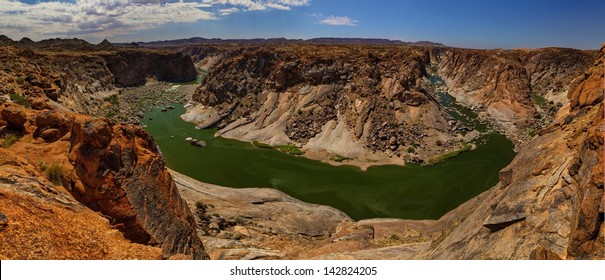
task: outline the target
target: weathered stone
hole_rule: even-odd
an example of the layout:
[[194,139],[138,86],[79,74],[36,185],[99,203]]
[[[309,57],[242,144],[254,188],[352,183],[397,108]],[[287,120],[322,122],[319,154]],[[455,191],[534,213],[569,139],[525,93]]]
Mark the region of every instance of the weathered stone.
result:
[[508,167],[509,168],[502,169],[499,173],[499,178],[501,186],[504,187],[508,186],[512,182],[513,176],[513,169]]
[[45,130],[39,135],[47,142],[52,142],[57,140],[61,138],[64,135],[61,135],[61,131],[58,129],[52,128],[50,128]]
[[527,216],[526,211],[527,206],[522,204],[520,205],[515,205],[511,206],[507,205],[501,205],[499,204],[494,211],[490,216],[482,225],[492,231],[497,231],[509,226],[517,222],[524,220]]
[[24,109],[19,106],[9,106],[4,108],[0,114],[7,124],[7,128],[12,130],[19,131],[24,130],[24,125],[27,120],[27,116]]
[[0,228],[6,227],[8,224],[9,220],[8,218],[4,213],[0,212]]
[[107,146],[111,142],[112,138],[112,124],[109,120],[103,119],[94,119],[87,122],[83,124],[82,128],[82,136],[84,137],[83,141],[97,148],[103,148]]
[[[84,190],[72,189],[72,194],[83,204],[92,207],[110,217],[127,238],[137,243],[148,244],[159,244],[166,256],[177,254],[189,255],[196,259],[207,258],[203,246],[196,233],[194,219],[187,205],[180,196],[151,136],[140,127],[121,125],[114,127],[111,122],[104,119],[88,119],[77,120],[73,127],[71,139],[72,144],[71,157],[74,161],[74,167],[76,174],[85,186]],[[91,158],[91,154],[98,155]]]
[[[66,118],[66,117],[63,113],[51,111],[47,111],[41,113],[37,115],[36,120],[36,124],[37,128],[34,133],[34,137],[38,137],[44,130],[49,129],[56,129],[60,132],[56,137],[61,137],[71,130],[72,122]],[[48,141],[53,141],[59,138],[51,139],[43,138]]]

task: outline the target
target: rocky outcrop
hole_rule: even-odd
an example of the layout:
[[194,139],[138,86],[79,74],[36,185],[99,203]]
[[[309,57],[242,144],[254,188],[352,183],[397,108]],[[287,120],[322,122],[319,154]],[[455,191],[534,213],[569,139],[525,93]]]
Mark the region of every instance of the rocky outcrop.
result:
[[605,49],[601,48],[599,57],[589,69],[575,80],[569,89],[570,107],[569,111],[561,115],[518,153],[514,160],[506,169],[511,180],[499,184],[484,194],[484,198],[476,202],[474,211],[464,218],[463,222],[432,251],[420,257],[443,259],[526,259],[530,258],[549,259],[602,259],[605,251],[604,240],[603,207],[605,200],[603,189],[603,87],[605,60]]
[[45,178],[34,165],[28,163],[28,160],[0,147],[0,208],[2,212],[0,216],[0,241],[3,245],[0,249],[0,259],[158,259],[162,259],[162,252],[159,248],[132,243],[123,237],[119,231],[113,228],[107,218],[101,216],[82,205],[60,186],[56,186]]
[[147,51],[122,51],[110,55],[102,56],[105,60],[107,67],[113,75],[115,85],[121,87],[128,87],[144,85],[147,79],[152,78],[159,81],[174,82],[188,82],[196,79],[197,75],[196,71],[190,57],[179,53],[162,53]]
[[[262,254],[255,249],[270,248],[266,258],[300,258],[335,259],[602,259],[605,253],[603,214],[605,199],[603,188],[603,114],[604,48],[602,48],[591,65],[576,77],[569,77],[579,66],[557,71],[561,74],[555,76],[568,83],[561,86],[547,84],[547,75],[539,79],[533,72],[529,86],[516,83],[501,83],[503,91],[492,91],[486,97],[500,93],[503,99],[521,104],[519,108],[530,108],[533,104],[521,92],[539,88],[546,97],[562,95],[569,98],[550,124],[537,132],[537,136],[521,148],[512,163],[500,172],[500,182],[491,189],[474,198],[435,221],[418,221],[391,219],[375,219],[353,222],[345,217],[325,224],[333,228],[330,235],[323,235],[315,239],[289,238],[286,244],[296,244],[294,253],[287,250],[274,238],[272,244],[260,243],[256,237],[264,235],[255,225],[261,220],[255,217],[237,228],[225,228],[226,232],[241,233],[240,239],[228,243],[208,237],[218,257],[235,258]],[[583,58],[585,52],[547,49],[542,53],[535,51],[511,51],[500,55],[512,55],[518,52],[529,53],[534,57],[549,57],[552,53],[563,52],[562,62],[556,62],[563,67],[569,62],[565,57],[568,51]],[[539,59],[528,57],[515,67],[524,67],[552,72],[554,68],[546,67],[547,60],[530,67],[527,61]],[[223,215],[228,208],[216,198],[213,208],[208,208],[207,213]],[[244,202],[237,205],[241,212],[251,211],[259,205]],[[506,75],[530,73],[535,70],[510,70]],[[209,189],[196,198],[212,200]],[[276,100],[287,97],[287,90],[277,96]],[[228,248],[239,248],[232,254],[228,254]],[[281,222],[280,228],[290,226]]]
[[280,46],[246,47],[239,48],[214,46],[182,48],[199,62],[213,69],[192,98],[201,105],[189,109],[184,119],[197,123],[199,127],[218,126],[218,135],[242,140],[265,142],[274,145],[292,144],[301,147],[309,156],[321,154],[345,156],[374,162],[378,158],[394,158],[412,160],[427,159],[459,147],[460,143],[473,140],[464,138],[466,127],[459,125],[440,104],[433,92],[435,88],[427,79],[432,74],[444,79],[446,90],[464,104],[476,111],[483,120],[490,121],[517,144],[525,142],[538,130],[551,121],[558,110],[567,105],[566,93],[572,80],[584,71],[594,59],[595,52],[556,48],[532,50],[474,50],[434,47],[414,47],[407,48],[392,46],[375,47],[367,46],[346,47],[326,46],[286,45]]
[[193,225],[193,218],[186,204],[182,200],[166,167],[157,147],[151,136],[139,127],[124,125],[115,125],[104,119],[87,118],[74,123],[71,135],[70,159],[74,164],[75,173],[81,181],[81,185],[76,183],[71,190],[74,197],[89,207],[113,218],[127,238],[137,243],[148,244],[159,244],[166,255],[181,254],[192,255],[197,259],[206,258],[202,244],[196,236]]
[[[595,52],[560,48],[551,48],[532,50],[474,50],[449,48],[430,49],[430,59],[436,73],[445,81],[448,92],[458,99],[462,103],[487,113],[487,118],[493,119],[501,125],[509,137],[522,142],[526,137],[518,137],[519,133],[527,135],[526,130],[544,125],[551,121],[555,112],[568,103],[566,94],[572,81],[582,73],[595,60]],[[535,98],[545,98],[544,104]]]
[[179,53],[157,50],[133,50],[112,48],[100,50],[96,48],[74,51],[70,51],[59,47],[48,49],[27,48],[6,46],[0,48],[0,62],[4,68],[0,73],[0,78],[4,86],[0,87],[0,95],[12,96],[19,95],[34,109],[49,109],[54,106],[61,106],[80,113],[98,115],[99,109],[107,103],[106,98],[121,93],[119,87],[125,87],[142,85],[149,79],[170,82],[184,82],[196,79],[196,71],[190,58]]
[[[160,247],[165,258],[177,255],[185,255],[195,259],[203,259],[207,258],[204,248],[195,231],[194,219],[186,203],[182,200],[178,191],[151,136],[140,127],[127,125],[117,125],[106,119],[100,119],[63,111],[44,111],[21,109],[26,116],[22,137],[28,141],[17,140],[9,149],[25,158],[24,161],[34,163],[37,173],[30,174],[34,179],[45,172],[48,178],[54,182],[58,191],[63,192],[65,197],[77,203],[78,209],[90,209],[101,213],[113,227],[121,231],[130,242]],[[8,108],[0,108],[3,116],[17,105],[13,105]],[[3,132],[10,132],[13,128],[6,126]],[[45,256],[54,258],[53,254]]]
[[[186,119],[196,121],[200,127],[215,125],[220,129],[217,134],[225,137],[264,142],[271,144],[291,144],[300,146],[311,154],[321,152],[375,162],[375,154],[382,154],[382,159],[389,158],[385,154],[402,159],[412,147],[421,146],[418,150],[424,159],[462,143],[460,131],[450,130],[447,122],[453,119],[422,86],[426,76],[424,49],[402,48],[315,46],[266,46],[259,48],[238,49],[222,55],[223,59],[212,70],[192,98],[202,104],[191,110]],[[434,140],[430,144],[422,140],[426,136]],[[434,143],[438,140],[445,145],[439,147]]]
[[27,117],[24,109],[19,106],[8,106],[2,110],[1,115],[2,119],[6,122],[7,128],[8,129],[16,131],[22,131],[25,129],[24,125],[27,120]]

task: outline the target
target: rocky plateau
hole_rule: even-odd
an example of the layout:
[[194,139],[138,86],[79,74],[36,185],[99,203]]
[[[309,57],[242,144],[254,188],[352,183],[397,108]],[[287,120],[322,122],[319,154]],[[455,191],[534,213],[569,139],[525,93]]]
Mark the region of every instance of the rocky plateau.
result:
[[[530,50],[470,50],[437,46],[298,44],[227,44],[174,46],[164,49],[117,47],[106,41],[96,46],[80,40],[13,41],[0,36],[0,242],[0,258],[7,259],[601,259],[605,258],[604,191],[604,132],[605,44],[597,52],[557,48]],[[358,165],[423,161],[473,141],[473,129],[457,123],[440,101],[437,90],[446,91],[516,143],[518,154],[500,173],[498,184],[436,220],[373,219],[356,221],[334,208],[302,202],[274,189],[232,189],[199,182],[167,168],[160,150],[149,134],[132,120],[144,110],[133,105],[154,92],[161,91],[161,100],[147,100],[145,106],[178,101],[192,104],[183,118],[201,127],[217,127],[220,136],[277,145],[294,145],[306,152],[306,156],[323,160],[334,155],[356,159]],[[173,83],[193,81],[198,74],[205,77],[201,84],[179,85]],[[438,76],[444,83],[432,84],[429,78]]]

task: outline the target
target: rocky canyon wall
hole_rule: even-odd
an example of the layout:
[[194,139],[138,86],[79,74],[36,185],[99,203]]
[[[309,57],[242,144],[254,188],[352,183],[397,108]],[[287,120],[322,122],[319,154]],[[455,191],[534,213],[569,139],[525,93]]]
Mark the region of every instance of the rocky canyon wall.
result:
[[444,88],[459,101],[479,113],[481,119],[489,121],[518,145],[528,140],[541,128],[550,123],[558,111],[567,109],[568,100],[565,96],[572,81],[594,61],[596,52],[557,48],[533,50],[475,50],[435,47],[369,46],[341,46],[270,45],[249,47],[190,46],[182,50],[192,56],[198,65],[210,68],[210,73],[192,98],[201,104],[183,118],[196,123],[201,127],[218,126],[220,136],[250,141],[262,141],[273,145],[294,144],[308,151],[326,151],[330,154],[356,158],[391,157],[408,161],[429,159],[436,155],[459,148],[460,144],[470,141],[479,134],[454,119],[440,103],[428,78],[432,75],[440,76],[445,83]]
[[[136,84],[148,77],[169,81],[195,79],[196,73],[189,57],[164,51],[97,49],[80,49],[81,41],[68,42],[78,48],[65,47],[63,41],[59,51],[42,47],[2,46],[0,50],[0,136],[2,159],[0,166],[2,188],[0,238],[5,246],[0,252],[3,258],[183,258],[204,259],[208,257],[197,235],[195,222],[188,206],[182,199],[165,165],[164,160],[151,136],[139,126],[114,123],[110,120],[78,114],[72,111],[94,112],[95,108],[106,102],[105,98],[118,93],[116,87]],[[23,204],[32,203],[30,210]],[[54,47],[56,42],[47,42]]]
[[3,70],[0,74],[3,80],[2,93],[6,98],[15,94],[24,97],[33,108],[40,109],[58,105],[80,113],[95,115],[103,104],[105,99],[120,92],[120,87],[130,87],[143,85],[148,80],[171,82],[185,82],[195,80],[197,73],[189,56],[169,51],[125,48],[115,48],[110,45],[106,46],[83,45],[78,41],[77,48],[68,40],[30,46],[14,43],[0,44],[0,60]]
[[560,113],[551,124],[538,132],[538,136],[521,149],[511,164],[500,172],[500,182],[486,193],[475,205],[475,209],[450,235],[425,257],[443,259],[601,259],[605,256],[604,237],[605,230],[603,222],[605,199],[603,190],[604,154],[603,145],[604,125],[603,116],[604,112],[603,101],[605,75],[605,48],[602,47],[595,62],[570,85],[568,93],[570,108]]

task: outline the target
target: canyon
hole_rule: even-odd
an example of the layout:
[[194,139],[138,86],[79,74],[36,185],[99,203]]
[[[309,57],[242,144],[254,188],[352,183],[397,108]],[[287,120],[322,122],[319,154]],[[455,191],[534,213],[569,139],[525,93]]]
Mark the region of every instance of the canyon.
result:
[[572,80],[593,62],[596,52],[554,48],[538,50],[480,51],[438,47],[332,46],[294,46],[273,45],[248,48],[186,47],[180,50],[191,55],[198,66],[212,69],[192,98],[198,105],[184,116],[185,120],[197,123],[200,128],[217,126],[219,136],[276,145],[293,145],[302,149],[308,157],[324,160],[337,156],[354,159],[348,163],[366,167],[375,163],[402,164],[407,161],[428,162],[431,158],[455,149],[476,139],[480,133],[456,120],[441,105],[429,78],[435,76],[442,79],[441,89],[455,97],[458,102],[475,109],[481,119],[489,122],[518,145],[527,141],[533,133],[552,120],[554,113],[568,103],[565,95]]
[[[1,259],[118,259],[135,258],[168,259],[602,259],[604,255],[603,194],[603,84],[605,47],[593,51],[553,48],[530,50],[472,50],[433,46],[333,44],[209,44],[148,48],[116,47],[106,41],[95,46],[79,40],[13,41],[4,37],[0,41],[0,126],[2,137],[0,176],[0,239],[4,245],[0,252]],[[506,135],[516,146],[517,156],[499,173],[499,183],[436,220],[416,220],[375,218],[355,221],[338,209],[302,202],[277,190],[260,188],[232,189],[200,182],[169,169],[153,138],[130,116],[119,116],[108,107],[138,102],[136,95],[146,94],[139,86],[156,88],[168,95],[173,91],[184,91],[174,101],[189,103],[183,118],[201,128],[215,127],[217,136],[299,149],[309,158],[366,168],[379,164],[434,163],[434,159],[468,144],[477,145],[483,132],[454,118],[438,93],[442,90],[476,113],[483,124]],[[204,77],[201,84],[173,84],[194,81],[198,73]]]

